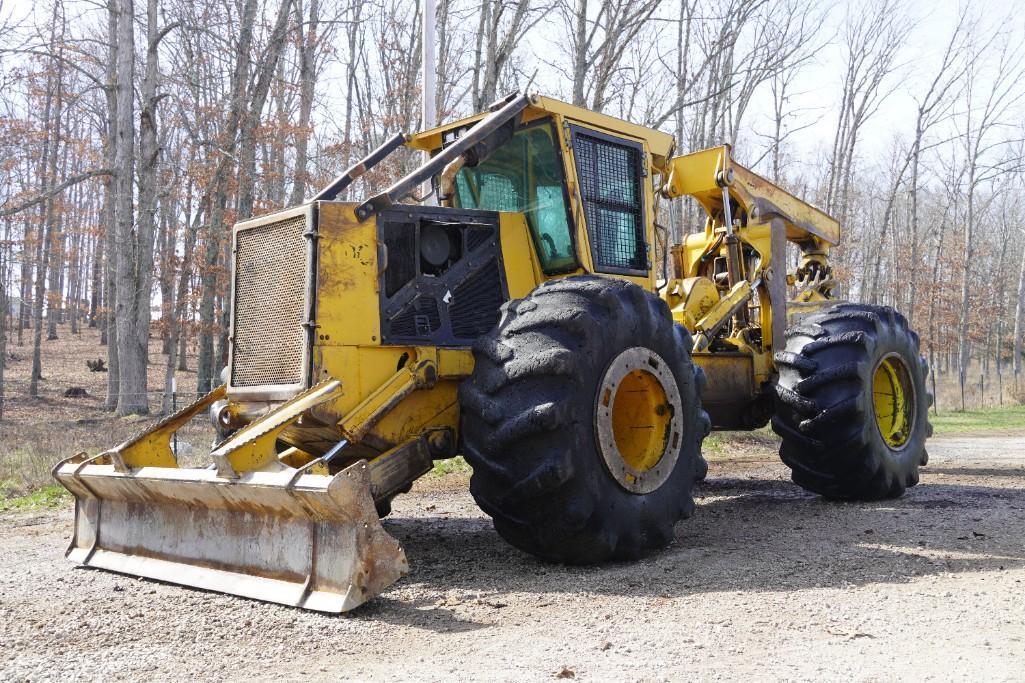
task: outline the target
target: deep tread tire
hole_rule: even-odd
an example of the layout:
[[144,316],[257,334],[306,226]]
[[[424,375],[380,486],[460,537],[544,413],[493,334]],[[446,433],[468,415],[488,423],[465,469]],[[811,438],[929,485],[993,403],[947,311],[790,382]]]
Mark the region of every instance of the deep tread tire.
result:
[[[708,417],[700,407],[699,386],[704,377],[690,359],[692,341],[687,331],[674,323],[665,302],[631,283],[592,276],[577,276],[544,283],[523,299],[505,303],[498,326],[474,344],[475,369],[460,389],[463,454],[473,469],[469,489],[482,510],[493,518],[496,531],[515,547],[547,560],[578,564],[634,559],[672,542],[674,523],[693,514],[692,484],[707,468],[700,454],[700,443],[708,431]],[[685,438],[681,439],[679,459],[665,484],[643,496],[625,491],[608,471],[598,449],[594,425],[595,400],[604,371],[620,351],[639,345],[657,352],[670,367],[682,399]]]
[[[846,500],[874,500],[897,497],[919,482],[919,467],[927,463],[926,440],[933,432],[927,416],[932,398],[926,388],[927,365],[920,353],[918,335],[910,329],[905,317],[890,307],[855,304],[840,304],[801,319],[800,323],[787,330],[786,350],[774,354],[779,373],[773,429],[782,439],[780,458],[791,469],[793,481],[805,489],[830,498]],[[872,392],[873,373],[879,361],[889,354],[897,354],[907,369],[914,388],[915,423],[904,445],[900,450],[891,449],[879,432],[875,422]]]

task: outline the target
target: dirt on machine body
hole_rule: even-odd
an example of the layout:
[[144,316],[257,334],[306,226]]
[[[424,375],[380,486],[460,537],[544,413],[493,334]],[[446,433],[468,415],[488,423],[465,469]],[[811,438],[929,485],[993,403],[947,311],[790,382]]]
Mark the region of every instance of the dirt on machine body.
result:
[[[836,301],[829,251],[841,239],[837,221],[734,162],[728,145],[675,157],[672,136],[548,98],[515,94],[476,116],[414,135],[394,137],[304,205],[241,223],[233,229],[230,350],[224,385],[125,444],[95,456],[80,454],[59,463],[53,473],[76,497],[76,525],[68,558],[82,564],[328,612],[349,611],[388,587],[408,570],[404,552],[380,524],[392,501],[438,460],[462,454],[472,466],[471,493],[506,541],[540,557],[569,564],[634,559],[671,542],[673,524],[693,513],[692,485],[707,474],[700,443],[711,429],[752,429],[771,422],[783,439],[781,455],[801,487],[835,498],[870,499],[896,496],[915,483],[925,458],[928,396],[916,336],[896,310]],[[428,162],[360,204],[335,200],[355,179],[403,145],[429,153]],[[180,468],[169,439],[188,419],[209,411],[223,436],[204,469]],[[673,246],[657,220],[660,200],[691,196],[705,213],[704,229]],[[410,204],[429,181],[440,205]],[[797,269],[787,271],[786,244],[801,251]]]

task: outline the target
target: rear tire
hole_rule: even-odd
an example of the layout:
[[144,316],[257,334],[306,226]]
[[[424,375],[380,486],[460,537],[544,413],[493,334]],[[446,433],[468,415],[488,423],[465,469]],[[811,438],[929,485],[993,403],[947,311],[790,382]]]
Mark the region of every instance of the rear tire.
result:
[[919,352],[919,339],[902,315],[890,307],[842,304],[806,317],[787,331],[786,350],[774,355],[780,373],[777,385],[776,413],[772,419],[773,430],[783,438],[779,456],[792,471],[792,481],[808,490],[830,498],[852,500],[874,500],[897,497],[919,481],[919,466],[927,464],[926,440],[933,433],[927,417],[932,398],[926,389],[927,364]]
[[[699,447],[711,424],[700,406],[699,387],[704,375],[690,362],[691,335],[674,323],[665,302],[635,285],[620,280],[583,276],[544,283],[523,299],[506,303],[498,326],[474,345],[475,368],[460,388],[463,452],[473,471],[469,489],[483,511],[490,515],[499,534],[516,547],[547,560],[578,564],[633,559],[671,543],[674,523],[693,513],[692,485],[697,475],[705,475]],[[612,418],[601,417],[637,400],[634,396],[662,396],[636,414],[651,415],[650,426],[633,424],[631,434],[651,434],[650,457],[634,476],[609,461]],[[634,372],[642,378],[650,372],[636,363],[647,363],[656,388],[620,392]],[[636,368],[609,381],[618,366],[632,359]]]

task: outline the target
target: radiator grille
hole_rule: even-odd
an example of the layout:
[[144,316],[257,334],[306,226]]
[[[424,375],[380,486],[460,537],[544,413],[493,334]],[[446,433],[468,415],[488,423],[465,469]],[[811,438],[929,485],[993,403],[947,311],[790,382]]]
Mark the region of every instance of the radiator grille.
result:
[[303,234],[306,229],[307,215],[298,215],[276,222],[238,231],[236,243],[231,382],[233,387],[256,387],[270,385],[295,385],[304,382],[304,351],[306,332],[302,324],[305,318],[306,295],[307,245]]
[[497,260],[492,258],[485,266],[471,275],[453,290],[453,300],[450,306],[451,325],[455,337],[472,340],[488,332],[498,321],[500,314],[499,309],[504,300],[501,283],[501,277]]
[[404,308],[391,322],[391,331],[393,335],[410,338],[419,337],[428,337],[441,327],[441,320],[437,301],[431,297],[419,296]]

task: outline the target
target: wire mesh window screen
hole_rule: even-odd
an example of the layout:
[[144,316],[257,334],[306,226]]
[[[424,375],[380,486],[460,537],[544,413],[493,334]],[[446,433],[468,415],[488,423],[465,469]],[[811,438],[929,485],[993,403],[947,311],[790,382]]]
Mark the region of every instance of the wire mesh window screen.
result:
[[586,134],[576,130],[573,136],[573,146],[580,186],[596,269],[608,272],[647,270],[647,251],[644,236],[644,226],[640,187],[640,166],[641,148],[629,143],[618,143],[605,138]]

